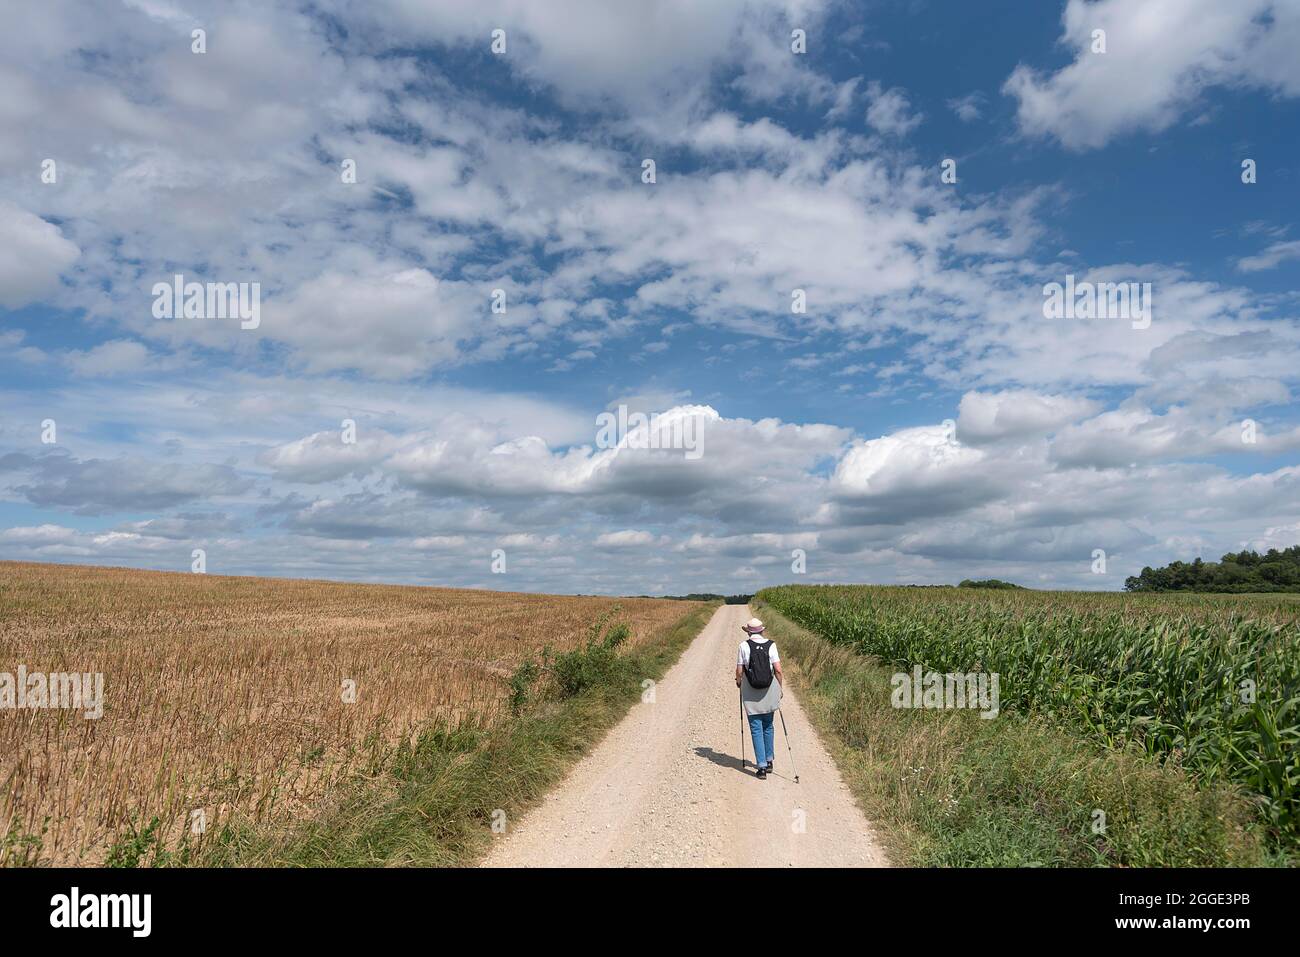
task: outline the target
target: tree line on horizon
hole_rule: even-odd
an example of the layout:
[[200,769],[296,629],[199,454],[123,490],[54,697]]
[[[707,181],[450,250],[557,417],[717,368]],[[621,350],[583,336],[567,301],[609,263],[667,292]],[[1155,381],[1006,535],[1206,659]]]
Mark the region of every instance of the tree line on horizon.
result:
[[1126,578],[1125,590],[1136,592],[1157,592],[1180,591],[1233,593],[1260,592],[1300,592],[1300,544],[1281,550],[1274,548],[1261,555],[1251,550],[1224,554],[1218,562],[1206,562],[1198,557],[1191,563],[1176,561],[1160,568],[1144,567],[1139,575]]

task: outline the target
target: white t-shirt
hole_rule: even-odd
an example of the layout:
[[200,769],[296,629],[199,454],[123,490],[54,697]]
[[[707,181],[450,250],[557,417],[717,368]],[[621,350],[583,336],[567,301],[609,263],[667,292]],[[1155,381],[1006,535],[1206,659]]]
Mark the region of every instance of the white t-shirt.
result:
[[[748,644],[748,640],[741,642],[739,646],[737,665],[743,669],[748,665],[750,653],[750,649]],[[770,662],[774,665],[780,662],[779,654],[775,643],[772,643],[768,653]],[[770,642],[770,639],[765,638],[760,635],[751,636],[755,642],[761,645]]]

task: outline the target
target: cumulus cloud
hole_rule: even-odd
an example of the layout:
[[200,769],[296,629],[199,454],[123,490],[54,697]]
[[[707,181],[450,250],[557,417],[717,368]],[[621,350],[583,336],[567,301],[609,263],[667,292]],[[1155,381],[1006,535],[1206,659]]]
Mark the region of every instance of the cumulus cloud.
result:
[[59,227],[0,198],[0,306],[14,309],[44,297],[58,286],[59,278],[78,258],[81,252],[77,245],[64,236]]
[[876,439],[856,442],[840,460],[831,479],[831,494],[844,507],[830,514],[833,521],[849,520],[861,524],[873,523],[900,524],[922,515],[936,516],[965,510],[998,494],[997,473],[1007,466],[979,450],[959,443],[947,428],[929,426],[902,430]]
[[1098,403],[1085,398],[1062,395],[1045,395],[1026,390],[1008,390],[995,393],[969,392],[961,398],[956,426],[961,441],[976,445],[1010,438],[1019,439],[1044,435],[1098,410]]
[[1271,549],[1283,550],[1291,547],[1300,542],[1300,522],[1285,525],[1269,527],[1258,537],[1246,543],[1242,546],[1259,552],[1266,552]]
[[381,430],[362,427],[358,434],[354,419],[349,427],[340,423],[339,430],[317,433],[265,451],[259,456],[259,461],[272,469],[277,478],[292,482],[317,483],[332,481],[350,475],[364,474],[374,468],[385,455],[397,447],[397,440]]
[[1217,421],[1203,417],[1189,409],[1174,407],[1163,414],[1133,405],[1104,413],[1061,431],[1052,443],[1051,458],[1065,465],[1108,468],[1139,462],[1182,459],[1220,454],[1275,454],[1300,449],[1300,426],[1274,430],[1253,421]]
[[[1237,477],[1216,466],[1186,466],[1188,436],[1199,433],[1206,448],[1241,437],[1188,410],[1164,414],[1115,409],[1061,426],[1092,408],[1091,400],[1061,396],[971,393],[954,413],[986,441],[976,446],[945,425],[906,428],[867,441],[835,427],[714,416],[702,459],[629,448],[553,447],[536,437],[457,429],[448,434],[372,432],[358,465],[327,431],[258,455],[259,464],[284,481],[315,479],[321,494],[265,500],[252,529],[228,512],[189,509],[166,513],[178,499],[253,491],[229,473],[187,467],[174,474],[149,463],[79,463],[55,452],[56,468],[18,452],[0,459],[9,492],[69,513],[148,510],[165,513],[91,534],[55,524],[20,526],[0,536],[3,557],[183,567],[190,545],[201,542],[217,565],[248,571],[419,580],[501,587],[487,572],[492,549],[505,548],[514,574],[507,586],[563,590],[593,549],[603,556],[600,567],[583,571],[584,590],[676,590],[740,587],[793,579],[791,549],[805,550],[808,580],[946,581],[947,569],[1078,587],[1115,587],[1132,567],[1167,560],[1168,542],[1187,537],[1189,520],[1204,537],[1235,542],[1252,536],[1249,515],[1269,514],[1272,541],[1300,518],[1297,468]],[[1087,577],[1092,548],[1106,548],[1120,572],[1109,583]],[[134,493],[124,475],[151,488]],[[1300,448],[1300,429],[1287,438]]]
[[[584,445],[552,450],[540,436],[524,436],[493,445],[483,444],[482,436],[466,435],[431,438],[411,444],[392,455],[384,466],[405,486],[435,496],[462,495],[504,499],[534,496],[582,496],[584,507],[618,509],[622,500],[641,498],[661,503],[669,501],[690,502],[721,494],[731,500],[762,494],[765,488],[800,480],[815,463],[835,453],[849,435],[845,430],[825,425],[792,425],[773,420],[725,419],[708,406],[678,406],[659,415],[651,425],[635,425],[608,447]],[[761,470],[746,470],[738,464],[755,459],[762,462]]]
[[[1251,88],[1286,97],[1300,96],[1300,71],[1294,51],[1300,43],[1300,8],[1285,0],[1242,0],[1232,3],[1201,0],[1068,0],[1062,17],[1063,32],[1059,42],[1073,52],[1073,62],[1058,71],[1046,74],[1020,63],[1004,84],[1003,92],[1016,98],[1021,129],[1030,136],[1053,136],[1069,149],[1099,148],[1118,135],[1141,130],[1157,132],[1174,124],[1208,88],[1219,85]],[[1092,53],[1094,30],[1105,30],[1106,53]]]

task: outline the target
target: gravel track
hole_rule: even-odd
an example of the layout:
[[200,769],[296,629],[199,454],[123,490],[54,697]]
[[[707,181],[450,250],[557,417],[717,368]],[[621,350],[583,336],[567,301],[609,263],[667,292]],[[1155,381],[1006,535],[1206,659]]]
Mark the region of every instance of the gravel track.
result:
[[778,715],[775,773],[762,782],[754,776],[752,743],[746,730],[747,767],[739,768],[741,716],[732,674],[741,626],[752,614],[746,606],[723,605],[656,688],[653,703],[640,702],[537,808],[509,826],[483,863],[490,867],[562,866],[787,866],[820,867],[888,866],[887,857],[789,688],[784,689],[783,707],[801,783],[795,784]]

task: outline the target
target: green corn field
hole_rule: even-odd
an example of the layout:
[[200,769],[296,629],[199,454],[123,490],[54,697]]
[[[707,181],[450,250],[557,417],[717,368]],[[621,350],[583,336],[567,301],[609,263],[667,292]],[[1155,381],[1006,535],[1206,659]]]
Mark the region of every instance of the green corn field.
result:
[[850,586],[781,586],[761,591],[757,597],[805,628],[892,666],[945,673],[981,671],[999,674],[1002,714],[1042,716],[1107,748],[1136,747],[1158,760],[1175,760],[1203,780],[1228,780],[1256,798],[1262,819],[1276,839],[1291,846],[1300,841],[1300,601],[1284,596],[1152,595],[1076,592],[996,591],[949,588]]

